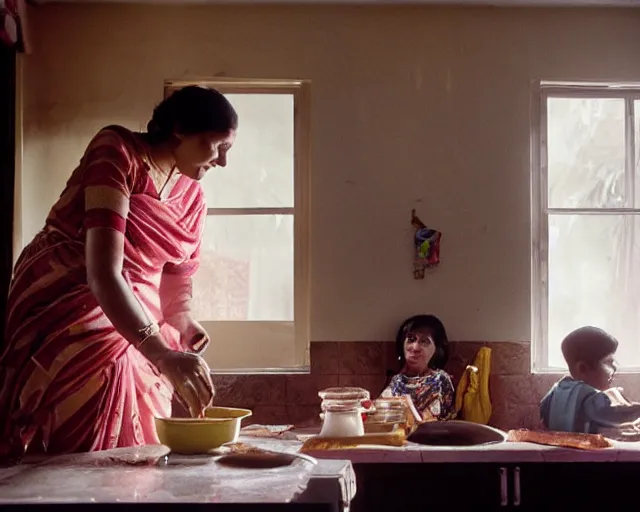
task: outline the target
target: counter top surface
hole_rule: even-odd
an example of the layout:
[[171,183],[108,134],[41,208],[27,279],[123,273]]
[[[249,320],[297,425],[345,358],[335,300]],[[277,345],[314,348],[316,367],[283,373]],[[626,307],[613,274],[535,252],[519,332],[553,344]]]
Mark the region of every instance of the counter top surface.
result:
[[[193,456],[170,455],[164,465],[133,465],[125,461],[137,452],[135,448],[122,448],[115,450],[29,460],[15,467],[0,469],[0,503],[130,503],[137,502],[160,503],[288,503],[293,501],[349,503],[355,492],[355,479],[351,462],[344,460],[318,460],[297,458],[291,465],[268,469],[230,467],[219,462],[221,455]],[[297,451],[297,444],[284,441],[275,443],[252,439],[240,439],[271,450],[291,453]],[[143,447],[148,450],[167,451],[164,447]]]
[[[218,463],[220,455],[188,456],[169,455],[167,465],[137,466],[114,462],[114,458],[130,455],[136,449],[123,449],[29,460],[18,466],[0,469],[0,503],[63,503],[113,502],[249,503],[330,502],[349,504],[356,493],[352,463],[489,463],[514,464],[548,462],[640,462],[640,443],[615,442],[612,448],[589,451],[521,443],[502,443],[464,447],[427,446],[410,443],[402,447],[385,447],[363,446],[355,449],[313,452],[308,454],[317,460],[300,459],[290,466],[270,469],[254,469],[229,467]],[[240,441],[276,452],[297,453],[303,443],[294,440],[241,437]],[[151,450],[167,450],[163,447],[144,447]]]
[[347,459],[354,463],[378,463],[382,462],[411,463],[440,463],[463,462],[475,463],[479,462],[492,463],[584,462],[640,462],[640,442],[619,442],[613,441],[614,447],[598,450],[582,450],[524,443],[507,442],[474,446],[453,447],[441,446],[427,446],[411,443],[401,447],[382,447],[362,446],[355,449],[327,451],[315,451],[307,454],[318,459],[327,459],[332,458]]
[[[599,450],[581,450],[528,443],[504,442],[471,446],[431,446],[408,442],[403,447],[383,446],[361,446],[352,449],[324,450],[313,451],[306,453],[317,459],[347,459],[354,463],[377,463],[386,462],[409,463],[450,463],[454,462],[521,463],[554,462],[640,462],[640,442],[624,442],[611,440],[613,447]],[[287,450],[298,450],[302,445],[301,441],[296,440],[298,435],[303,439],[319,433],[319,427],[295,430],[286,433],[288,441],[271,441],[288,445]]]

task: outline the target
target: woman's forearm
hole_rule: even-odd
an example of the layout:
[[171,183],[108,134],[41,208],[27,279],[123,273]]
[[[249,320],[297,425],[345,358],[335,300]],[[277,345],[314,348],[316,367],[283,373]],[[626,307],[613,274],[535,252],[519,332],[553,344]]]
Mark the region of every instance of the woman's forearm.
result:
[[122,275],[112,275],[106,273],[89,278],[89,286],[103,311],[118,332],[133,345],[139,348],[145,357],[155,364],[169,349],[159,335],[155,335],[149,339],[141,346],[141,331],[152,323],[140,304]]
[[140,341],[139,332],[151,323],[128,284],[122,275],[113,275],[106,272],[96,276],[89,276],[89,285],[100,306],[117,331],[130,342],[134,344]]
[[109,320],[120,334],[142,352],[145,357],[155,364],[170,351],[157,331],[153,336],[144,334],[144,330],[156,321],[148,317],[123,275],[124,234],[116,230],[108,228],[92,228],[87,231],[86,243],[87,279],[88,284],[98,303]]

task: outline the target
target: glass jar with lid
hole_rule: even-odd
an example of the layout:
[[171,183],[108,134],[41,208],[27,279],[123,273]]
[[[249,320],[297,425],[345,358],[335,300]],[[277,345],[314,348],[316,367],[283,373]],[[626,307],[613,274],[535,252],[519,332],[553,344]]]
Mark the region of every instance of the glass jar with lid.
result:
[[371,410],[370,394],[367,390],[355,387],[336,387],[326,389],[318,393],[322,401],[321,406],[323,422],[319,437],[352,437],[365,435],[362,414]]
[[365,423],[365,431],[373,433],[391,432],[400,427],[404,427],[407,421],[405,400],[394,398],[379,398],[373,402],[373,411],[366,416]]

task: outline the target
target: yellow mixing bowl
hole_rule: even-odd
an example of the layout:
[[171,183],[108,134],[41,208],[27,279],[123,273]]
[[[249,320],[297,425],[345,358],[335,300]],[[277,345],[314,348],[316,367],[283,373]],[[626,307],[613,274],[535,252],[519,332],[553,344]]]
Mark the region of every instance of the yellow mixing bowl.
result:
[[227,443],[236,441],[239,435],[242,419],[251,416],[252,412],[246,409],[219,407],[211,407],[205,410],[205,418],[155,418],[156,432],[161,443],[170,448],[173,452],[183,454],[201,454],[206,453]]

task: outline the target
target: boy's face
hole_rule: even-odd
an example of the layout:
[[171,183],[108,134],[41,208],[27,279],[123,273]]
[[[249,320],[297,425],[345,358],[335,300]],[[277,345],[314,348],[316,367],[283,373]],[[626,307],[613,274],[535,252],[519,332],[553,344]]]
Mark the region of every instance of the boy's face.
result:
[[604,390],[610,388],[617,369],[617,364],[614,357],[616,354],[612,353],[603,358],[594,365],[590,365],[584,362],[580,362],[576,365],[575,378],[581,380],[595,388],[600,390]]

